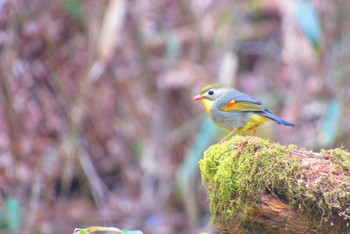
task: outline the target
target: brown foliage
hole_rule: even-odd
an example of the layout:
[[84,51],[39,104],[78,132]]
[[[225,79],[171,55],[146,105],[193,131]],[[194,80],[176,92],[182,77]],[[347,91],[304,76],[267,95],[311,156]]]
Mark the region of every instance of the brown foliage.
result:
[[[282,116],[298,125],[294,130],[278,129],[274,134],[270,124],[261,135],[284,142],[293,142],[309,147],[323,146],[320,126],[329,100],[337,96],[341,102],[349,96],[346,66],[342,66],[350,56],[341,39],[349,36],[348,17],[339,26],[333,18],[343,13],[340,8],[348,5],[345,0],[338,3],[317,3],[316,8],[324,17],[325,38],[322,44],[324,51],[331,50],[330,54],[317,55],[295,26],[283,24],[289,9],[277,1],[263,2],[256,8],[243,1],[147,1],[74,1],[34,0],[29,2],[16,0],[0,2],[0,158],[0,176],[2,200],[12,196],[20,201],[27,218],[23,220],[22,230],[28,232],[70,232],[79,225],[109,223],[124,228],[138,228],[147,231],[162,233],[194,232],[199,225],[187,220],[194,220],[178,194],[175,179],[179,168],[199,128],[199,119],[194,117],[203,110],[191,101],[191,97],[204,85],[218,81],[231,84],[256,97]],[[346,142],[349,129],[345,118],[340,117],[337,138],[341,142]],[[206,199],[197,199],[198,219],[205,219],[208,210]],[[192,192],[199,198],[205,198],[196,177],[196,188]],[[309,53],[295,53],[295,43],[305,50]],[[61,228],[57,223],[57,219],[64,223]],[[344,117],[350,110],[344,108]]]

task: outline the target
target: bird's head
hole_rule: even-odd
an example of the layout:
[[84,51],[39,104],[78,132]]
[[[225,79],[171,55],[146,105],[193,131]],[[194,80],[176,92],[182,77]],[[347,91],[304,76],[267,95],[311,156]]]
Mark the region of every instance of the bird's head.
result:
[[203,103],[208,113],[209,112],[210,112],[212,106],[215,100],[216,100],[222,96],[228,89],[228,87],[222,84],[217,84],[212,84],[205,87],[201,89],[200,94],[194,97],[193,100],[201,100]]

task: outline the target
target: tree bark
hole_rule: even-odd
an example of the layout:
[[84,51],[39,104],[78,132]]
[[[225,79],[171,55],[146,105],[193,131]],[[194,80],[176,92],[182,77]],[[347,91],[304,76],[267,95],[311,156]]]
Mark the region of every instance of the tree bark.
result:
[[212,215],[212,225],[224,233],[308,233],[350,233],[350,153],[340,148],[329,150],[323,150],[319,153],[303,150],[291,145],[285,146],[269,142],[256,137],[250,137],[234,136],[231,140],[211,147],[205,152],[204,158],[200,161],[200,165],[203,183],[207,185]]

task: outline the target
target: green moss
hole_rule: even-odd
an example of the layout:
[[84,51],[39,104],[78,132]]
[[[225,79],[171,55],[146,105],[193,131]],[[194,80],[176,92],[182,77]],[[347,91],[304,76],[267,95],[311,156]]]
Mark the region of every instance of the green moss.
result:
[[338,162],[341,167],[346,170],[350,169],[350,153],[344,150],[342,146],[341,148],[339,148],[328,150],[322,150],[321,152],[325,154],[328,154],[330,157],[334,157],[339,160]]
[[[324,223],[333,221],[331,217],[335,211],[342,218],[349,218],[350,190],[350,181],[335,182],[329,181],[327,173],[317,175],[313,173],[308,163],[301,163],[299,157],[291,157],[291,151],[297,150],[295,145],[285,146],[274,144],[256,137],[246,137],[236,135],[229,141],[211,147],[205,152],[204,157],[200,162],[201,173],[203,182],[207,185],[210,201],[210,207],[212,214],[212,224],[222,230],[229,230],[233,224],[244,224],[248,216],[250,208],[260,201],[259,196],[267,193],[284,199],[298,211],[304,213],[309,213],[315,224],[320,225]],[[336,149],[322,152],[322,157],[328,157],[330,165],[335,165],[339,173],[350,168],[350,154],[341,149]],[[313,158],[316,164],[320,158]],[[307,151],[300,151],[306,154],[311,154]]]

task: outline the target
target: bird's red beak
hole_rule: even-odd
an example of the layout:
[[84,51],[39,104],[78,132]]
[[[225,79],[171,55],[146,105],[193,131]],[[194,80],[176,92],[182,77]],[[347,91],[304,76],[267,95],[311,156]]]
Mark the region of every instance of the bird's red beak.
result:
[[200,100],[204,98],[204,96],[200,95],[196,95],[198,96],[193,97],[193,100]]

